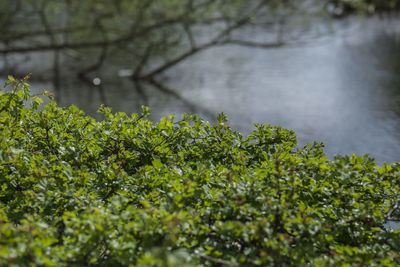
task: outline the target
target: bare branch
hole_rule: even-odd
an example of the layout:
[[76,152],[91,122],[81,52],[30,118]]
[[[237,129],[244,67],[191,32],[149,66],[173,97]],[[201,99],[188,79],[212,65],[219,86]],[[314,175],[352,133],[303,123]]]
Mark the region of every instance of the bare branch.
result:
[[132,29],[131,31],[126,34],[113,39],[107,40],[101,40],[82,42],[69,43],[67,42],[55,44],[39,44],[32,46],[17,46],[0,49],[0,54],[23,53],[40,52],[57,50],[74,49],[94,48],[98,47],[102,47],[105,45],[111,46],[124,44],[125,43],[129,43],[136,39],[148,34],[152,31],[157,30],[161,28],[170,26],[176,24],[181,23],[181,21],[176,19],[171,19],[158,22],[154,24],[144,27],[139,30]]
[[243,46],[261,48],[266,48],[264,49],[273,48],[277,48],[286,45],[286,43],[282,42],[264,43],[255,42],[243,40],[239,40],[231,39],[233,40],[228,40],[227,39],[226,44],[231,44]]
[[193,48],[186,52],[169,61],[144,75],[136,77],[132,77],[135,79],[139,79],[146,80],[150,79],[154,76],[161,73],[175,65],[181,62],[187,58],[201,51],[213,46],[217,45],[219,42],[219,40],[214,40],[212,41],[207,43],[201,46]]
[[105,61],[107,57],[108,47],[108,37],[107,33],[102,24],[99,17],[95,21],[96,26],[99,30],[101,33],[103,37],[104,44],[101,48],[101,52],[96,63],[79,72],[78,77],[82,77],[86,75],[89,72],[94,71],[98,69],[102,66]]
[[[18,40],[22,40],[27,38],[36,37],[40,37],[48,34],[49,33],[45,30],[35,30],[37,31],[32,31],[13,33],[2,33],[0,37],[0,41],[7,41],[9,42]],[[78,26],[74,27],[58,28],[53,28],[52,30],[54,35],[69,33],[76,33],[90,29],[90,27],[86,26]]]
[[188,38],[191,48],[192,49],[193,49],[196,47],[196,43],[192,32],[191,26],[185,23],[183,26],[184,31],[186,34]]
[[136,77],[140,76],[141,71],[144,66],[148,61],[150,57],[151,53],[153,49],[153,44],[150,44],[146,49],[143,56],[142,57],[139,63],[134,71],[132,75],[133,79]]
[[215,263],[230,266],[241,266],[238,263],[224,260],[217,258],[212,257],[208,255],[200,253],[194,253],[200,257]]
[[390,211],[385,215],[385,219],[391,221],[400,221],[400,219],[392,218],[392,214],[399,208],[399,205],[397,204],[395,205],[394,205]]
[[249,11],[246,15],[239,19],[232,25],[223,30],[214,38],[210,41],[202,45],[196,47],[192,47],[190,50],[183,53],[182,54],[158,67],[144,75],[136,78],[136,79],[140,79],[147,80],[156,75],[163,72],[168,69],[177,64],[181,62],[187,58],[199,52],[211,47],[220,45],[224,45],[229,43],[228,37],[230,36],[231,32],[239,28],[244,26],[251,18],[251,14],[262,6],[264,1],[253,10]]

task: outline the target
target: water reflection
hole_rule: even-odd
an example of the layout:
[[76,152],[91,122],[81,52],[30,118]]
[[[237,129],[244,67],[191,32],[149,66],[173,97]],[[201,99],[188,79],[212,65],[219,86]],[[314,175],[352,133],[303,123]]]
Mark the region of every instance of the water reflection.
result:
[[[253,128],[253,123],[265,123],[293,129],[297,132],[300,144],[314,141],[325,142],[327,154],[332,157],[335,153],[348,154],[369,154],[377,159],[378,163],[400,161],[400,45],[397,21],[385,22],[372,19],[358,27],[342,26],[345,37],[338,34],[327,42],[304,46],[265,50],[232,46],[212,49],[197,55],[168,72],[168,80],[161,80],[138,84],[127,78],[111,79],[101,77],[101,84],[96,86],[69,81],[60,93],[61,105],[68,105],[72,103],[98,118],[96,111],[101,103],[105,103],[112,107],[114,111],[139,112],[141,105],[149,106],[154,120],[170,114],[197,113],[210,120],[214,120],[216,114],[222,111],[228,114],[232,127],[247,135]],[[34,83],[34,88],[51,88],[51,84]],[[118,69],[114,76],[118,76]]]
[[[317,46],[308,46],[288,49],[260,50],[232,47],[228,49],[222,48],[206,52],[189,62],[182,64],[181,69],[185,70],[185,76],[176,75],[173,80],[178,88],[185,87],[185,93],[188,97],[197,99],[213,110],[226,112],[237,129],[245,133],[249,132],[254,122],[279,125],[296,130],[301,145],[315,140],[326,143],[328,156],[332,156],[337,153],[346,154],[370,154],[380,162],[386,161],[391,162],[400,161],[399,104],[400,91],[398,86],[400,79],[398,64],[399,42],[394,42],[398,35],[392,31],[397,22],[391,21],[388,26],[386,21],[371,20],[359,27],[347,29],[345,36],[337,36],[327,43]],[[196,79],[200,82],[193,84]]]

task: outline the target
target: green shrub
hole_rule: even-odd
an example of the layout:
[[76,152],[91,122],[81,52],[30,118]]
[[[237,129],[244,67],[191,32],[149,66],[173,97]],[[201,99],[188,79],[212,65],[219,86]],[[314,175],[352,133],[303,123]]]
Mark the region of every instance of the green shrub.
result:
[[157,123],[145,119],[149,109],[144,108],[141,115],[112,114],[109,108],[101,107],[99,111],[104,115],[104,120],[98,122],[75,107],[60,108],[53,102],[39,108],[41,100],[38,96],[31,97],[25,80],[18,81],[10,77],[14,90],[0,95],[0,265],[32,266],[119,266],[123,265],[164,266],[399,266],[400,232],[385,226],[386,222],[399,220],[400,163],[380,167],[368,156],[338,156],[331,160],[324,155],[321,144],[306,145],[302,150],[296,149],[296,137],[293,131],[257,124],[256,129],[247,138],[231,130],[223,113],[218,118],[219,124],[210,124],[197,117],[185,115],[178,121],[173,116],[163,118]]

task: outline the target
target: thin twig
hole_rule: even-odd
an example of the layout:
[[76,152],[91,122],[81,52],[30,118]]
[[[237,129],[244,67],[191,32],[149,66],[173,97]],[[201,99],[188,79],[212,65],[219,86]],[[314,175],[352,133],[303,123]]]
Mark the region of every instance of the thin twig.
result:
[[212,257],[208,255],[196,252],[194,253],[200,257],[213,262],[219,264],[230,266],[241,266],[238,263],[224,260],[217,258]]
[[389,211],[385,217],[385,219],[392,221],[400,220],[400,219],[398,219],[392,218],[392,214],[399,208],[399,205],[397,204],[395,205],[394,205],[390,211]]

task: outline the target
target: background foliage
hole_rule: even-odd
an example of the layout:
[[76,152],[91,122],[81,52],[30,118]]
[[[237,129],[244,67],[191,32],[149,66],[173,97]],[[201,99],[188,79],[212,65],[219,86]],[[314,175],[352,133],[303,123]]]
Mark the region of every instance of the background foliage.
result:
[[399,266],[400,232],[384,226],[387,222],[399,220],[400,163],[378,167],[369,156],[338,156],[331,160],[325,157],[322,144],[307,145],[301,150],[296,149],[296,137],[293,131],[259,124],[247,138],[229,128],[225,115],[219,115],[217,124],[211,124],[193,115],[185,115],[178,120],[171,116],[154,123],[145,118],[149,111],[145,107],[142,114],[111,113],[110,109],[104,106],[99,109],[105,119],[97,122],[75,107],[60,108],[53,102],[40,108],[41,98],[30,95],[26,77],[20,82],[9,76],[13,90],[0,96],[0,254],[0,265],[23,266],[31,264],[50,266],[109,266],[126,265],[151,266],[256,266]]

